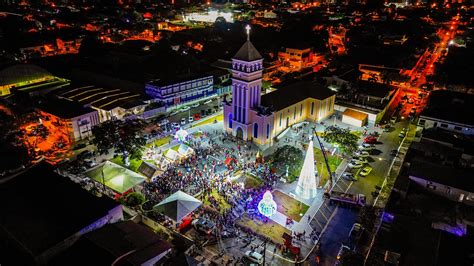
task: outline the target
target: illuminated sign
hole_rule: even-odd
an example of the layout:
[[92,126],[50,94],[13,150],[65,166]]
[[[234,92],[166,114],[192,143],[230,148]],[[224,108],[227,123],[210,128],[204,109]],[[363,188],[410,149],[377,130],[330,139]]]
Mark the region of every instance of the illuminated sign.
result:
[[258,209],[261,214],[267,217],[270,217],[276,213],[277,207],[276,203],[273,199],[273,197],[270,191],[266,191],[258,205]]

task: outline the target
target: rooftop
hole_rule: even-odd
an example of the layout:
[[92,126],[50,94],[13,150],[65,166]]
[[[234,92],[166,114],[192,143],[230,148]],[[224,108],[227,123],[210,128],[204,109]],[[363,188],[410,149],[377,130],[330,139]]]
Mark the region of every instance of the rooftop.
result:
[[96,111],[91,108],[84,107],[76,102],[66,99],[51,98],[46,101],[42,103],[38,106],[38,109],[63,119],[68,119],[76,117]]
[[161,87],[172,85],[184,82],[188,82],[194,80],[199,79],[212,77],[212,74],[206,73],[202,74],[196,74],[184,77],[179,77],[163,79],[156,79],[148,82],[147,85],[149,85]]
[[280,110],[297,103],[305,99],[310,98],[321,100],[326,99],[336,94],[335,92],[317,82],[313,81],[300,81],[292,84],[282,86],[275,91],[262,95],[261,102],[262,106],[269,107],[273,107],[274,110]]
[[454,167],[450,165],[444,165],[419,158],[417,157],[412,160],[410,166],[409,175],[431,181],[441,184],[464,190],[471,192],[474,192],[474,182],[472,182],[472,168],[466,168]]
[[444,90],[438,90],[432,92],[429,99],[428,103],[425,109],[421,112],[420,117],[428,117],[467,125],[474,126],[474,117],[472,114],[472,106],[474,106],[474,95],[459,92]]
[[386,84],[379,83],[360,80],[359,85],[358,92],[365,95],[374,97],[379,98],[384,98],[389,96],[391,91],[394,91],[396,88],[393,86]]
[[42,68],[35,65],[27,64],[18,64],[11,66],[7,67],[0,71],[0,86],[5,85],[15,84],[48,78],[54,78],[49,72]]
[[359,111],[348,108],[343,112],[343,114],[361,121],[367,119],[368,115],[366,113],[360,112]]
[[2,212],[2,219],[0,219],[0,233],[6,238],[5,233],[11,241],[6,248],[35,257],[57,244],[107,215],[109,211],[120,205],[107,197],[99,198],[89,193],[67,178],[56,173],[50,165],[42,162],[11,179],[0,181],[0,208]]
[[247,40],[238,51],[234,56],[233,59],[249,62],[257,60],[264,59],[263,58],[253,44],[248,40]]
[[85,234],[69,249],[61,255],[61,257],[54,264],[61,265],[67,264],[70,265],[113,265],[116,260],[123,255],[133,250],[131,253],[121,258],[117,265],[142,265],[147,261],[158,256],[163,253],[169,251],[172,247],[169,243],[159,238],[158,235],[142,225],[137,224],[131,221],[125,221],[113,224],[109,224],[103,227]]
[[140,105],[144,105],[143,101],[145,97],[143,95],[126,90],[104,88],[92,86],[75,87],[71,86],[61,90],[57,94],[62,97],[75,101],[83,105],[89,105],[96,108],[107,110],[111,110],[117,107],[120,107],[124,109],[128,109]]

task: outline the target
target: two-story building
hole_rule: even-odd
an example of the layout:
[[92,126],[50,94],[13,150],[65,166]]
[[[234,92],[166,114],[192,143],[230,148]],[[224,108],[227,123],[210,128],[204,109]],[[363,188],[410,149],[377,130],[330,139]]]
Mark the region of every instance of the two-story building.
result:
[[65,99],[61,99],[51,98],[37,107],[41,115],[46,119],[51,122],[55,129],[67,135],[70,142],[73,142],[88,138],[92,136],[92,127],[100,123],[98,112],[91,108],[86,108],[75,102]]
[[284,68],[286,67],[290,71],[299,71],[304,68],[314,66],[317,62],[317,56],[313,53],[311,48],[308,47],[304,48],[286,48],[284,52],[279,52],[278,55],[279,60]]
[[212,75],[204,75],[202,76],[172,80],[154,80],[146,84],[145,89],[146,94],[153,98],[156,101],[163,102],[167,108],[175,107],[186,103],[206,98],[212,96],[214,93],[213,83],[214,84]]

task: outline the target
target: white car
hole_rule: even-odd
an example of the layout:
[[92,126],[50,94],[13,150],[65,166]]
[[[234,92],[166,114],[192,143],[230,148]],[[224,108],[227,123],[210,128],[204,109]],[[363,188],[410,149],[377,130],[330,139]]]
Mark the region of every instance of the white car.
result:
[[360,157],[364,157],[364,158],[369,156],[370,155],[368,151],[359,150],[361,151],[356,151],[355,154],[356,155]]
[[193,117],[189,117],[188,120],[189,123],[191,123],[195,120],[194,119]]
[[207,104],[212,103],[213,100],[211,99],[206,101],[202,104]]
[[359,223],[354,223],[350,231],[349,236],[349,240],[351,241],[358,240],[360,237],[363,231],[363,228],[361,224]]
[[362,143],[360,146],[360,147],[365,148],[373,148],[373,144],[367,143]]
[[187,111],[191,109],[189,106],[186,106],[182,108],[181,111]]
[[259,254],[261,253],[253,252],[249,250],[245,252],[245,257],[249,260],[260,265],[263,264],[263,255]]
[[198,107],[201,105],[198,103],[196,103],[191,106],[194,108]]
[[363,163],[363,164],[368,163],[368,160],[364,157],[359,157],[355,156],[357,157],[353,157],[351,161]]
[[169,123],[169,120],[168,119],[164,119],[160,121],[159,124],[160,126],[164,126]]
[[183,118],[181,120],[181,125],[185,125],[186,124],[186,120],[187,119]]
[[351,161],[348,165],[349,167],[354,168],[359,168],[363,167],[363,163],[356,161]]
[[369,175],[372,170],[372,167],[368,166],[366,167],[365,167],[360,171],[359,175],[364,176],[364,177],[368,175]]
[[172,122],[172,127],[175,129],[179,129],[180,125],[178,123],[174,122],[173,124]]
[[355,181],[357,180],[355,176],[352,173],[348,172],[344,172],[341,176],[345,179],[349,181]]

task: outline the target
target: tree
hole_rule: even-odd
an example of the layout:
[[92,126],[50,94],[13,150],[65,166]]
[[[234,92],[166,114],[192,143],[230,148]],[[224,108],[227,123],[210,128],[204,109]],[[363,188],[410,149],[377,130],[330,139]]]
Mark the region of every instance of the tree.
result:
[[133,207],[137,206],[145,202],[145,198],[144,195],[138,192],[131,192],[123,197],[121,201],[124,205],[128,206]]
[[344,154],[351,154],[357,150],[357,142],[359,137],[355,134],[351,133],[349,129],[344,129],[337,126],[328,126],[324,132],[323,139],[327,142],[339,147]]
[[108,153],[110,149],[114,148],[116,153],[121,153],[125,164],[128,166],[129,162],[129,158],[135,159],[140,159],[142,151],[142,148],[146,142],[143,136],[139,134],[141,129],[143,127],[139,121],[135,120],[122,121],[118,120],[114,121],[110,120],[93,127],[92,132],[94,136],[92,143],[96,146],[99,153],[104,154]]

